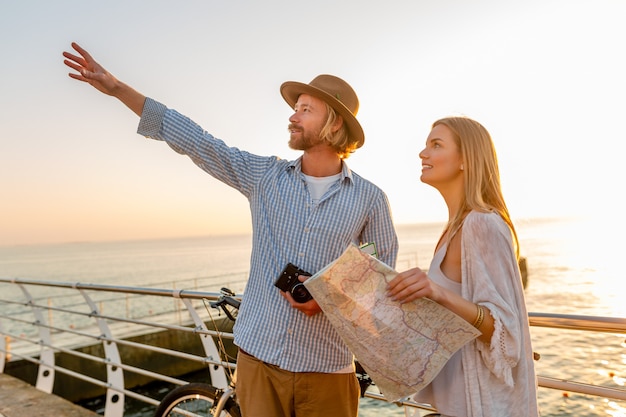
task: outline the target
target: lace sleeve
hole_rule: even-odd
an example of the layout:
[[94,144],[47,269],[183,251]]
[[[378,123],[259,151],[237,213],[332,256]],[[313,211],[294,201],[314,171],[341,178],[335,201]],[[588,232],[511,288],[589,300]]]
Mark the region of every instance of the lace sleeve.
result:
[[513,247],[510,230],[498,214],[472,212],[467,217],[463,225],[462,252],[463,296],[468,299],[487,307],[495,322],[495,329],[489,346],[477,340],[476,344],[484,363],[491,372],[509,386],[513,385],[512,369],[518,364],[523,351],[522,334],[520,314],[525,314],[525,309],[520,308],[523,298],[520,273]]

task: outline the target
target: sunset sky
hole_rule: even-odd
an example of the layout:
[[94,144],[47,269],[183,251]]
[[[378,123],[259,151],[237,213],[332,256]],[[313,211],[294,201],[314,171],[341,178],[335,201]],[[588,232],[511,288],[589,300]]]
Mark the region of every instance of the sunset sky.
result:
[[139,119],[118,101],[68,77],[62,54],[74,40],[87,49],[105,68],[146,95],[182,112],[229,144],[255,153],[292,159],[300,155],[287,147],[289,107],[278,94],[281,83],[288,80],[308,82],[321,72],[341,76],[354,87],[362,104],[358,116],[366,135],[366,144],[347,160],[351,168],[386,190],[397,224],[447,220],[447,210],[438,192],[419,181],[420,167],[418,156],[433,121],[447,115],[465,115],[477,119],[491,132],[498,152],[504,193],[514,219],[551,216],[591,215],[609,224],[619,222],[618,209],[622,207],[626,142],[623,123],[626,106],[626,2],[620,0],[564,1],[368,0],[322,0],[303,2],[243,0],[135,1],[0,1],[0,245],[177,237],[249,232],[250,221],[247,199],[202,171],[166,145],[135,134]]

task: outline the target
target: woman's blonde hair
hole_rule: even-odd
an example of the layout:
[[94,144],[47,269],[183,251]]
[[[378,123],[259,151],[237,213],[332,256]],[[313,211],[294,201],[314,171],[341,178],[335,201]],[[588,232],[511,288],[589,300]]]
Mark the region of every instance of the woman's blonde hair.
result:
[[454,139],[462,157],[464,173],[464,196],[462,204],[455,218],[451,219],[448,228],[450,237],[461,227],[464,217],[472,210],[485,212],[494,211],[498,213],[511,229],[516,255],[519,259],[519,241],[501,190],[500,178],[496,151],[490,134],[481,124],[467,117],[447,117],[434,122],[432,126],[445,125],[453,132]]
[[335,132],[332,131],[332,127],[339,116],[337,113],[329,104],[325,103],[328,116],[325,124],[321,130],[320,137],[334,149],[341,159],[347,159],[357,148],[357,143],[350,135],[346,123],[342,123],[341,127]]

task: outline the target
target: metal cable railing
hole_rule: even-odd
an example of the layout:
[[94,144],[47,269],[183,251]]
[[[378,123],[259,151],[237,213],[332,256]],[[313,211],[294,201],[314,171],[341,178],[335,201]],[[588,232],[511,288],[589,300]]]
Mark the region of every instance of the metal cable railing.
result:
[[[216,341],[218,336],[232,344],[232,330],[223,327],[228,321],[216,311],[211,312],[205,301],[216,300],[221,294],[208,291],[138,287],[0,278],[0,372],[12,372],[12,364],[18,362],[29,363],[36,368],[37,379],[34,384],[38,389],[51,393],[55,384],[55,373],[92,385],[106,396],[106,417],[122,417],[125,396],[155,406],[160,400],[135,392],[133,388],[149,381],[162,381],[166,383],[179,385],[189,382],[177,377],[189,371],[204,369],[208,371],[212,384],[218,387],[226,387],[228,382],[224,368],[234,369],[237,365],[217,348]],[[530,326],[548,328],[626,334],[626,318],[537,313],[529,313]],[[562,390],[612,399],[626,400],[626,390],[548,377],[538,376],[540,387]],[[427,410],[434,410],[427,405],[407,401],[400,405]],[[381,394],[367,391],[366,397],[386,401]],[[73,367],[77,362],[90,364],[84,368]],[[142,315],[136,316],[138,311],[144,311]]]

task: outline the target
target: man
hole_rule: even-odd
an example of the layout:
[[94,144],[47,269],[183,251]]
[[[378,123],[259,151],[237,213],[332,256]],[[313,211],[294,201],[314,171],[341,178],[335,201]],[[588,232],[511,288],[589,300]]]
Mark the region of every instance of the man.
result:
[[290,147],[304,152],[301,157],[293,161],[256,155],[228,146],[182,115],[145,96],[118,80],[101,66],[80,46],[73,42],[72,46],[81,56],[64,51],[65,64],[78,72],[68,74],[74,79],[88,83],[103,93],[116,97],[140,117],[138,133],[147,137],[164,141],[176,151],[189,157],[201,168],[217,179],[240,191],[250,201],[253,229],[253,243],[249,278],[235,328],[235,342],[240,348],[237,363],[237,395],[244,417],[304,416],[309,417],[355,417],[358,412],[359,387],[355,375],[352,355],[325,317],[316,301],[296,302],[289,291],[279,291],[273,284],[289,262],[312,274],[340,256],[349,244],[375,243],[379,258],[390,266],[395,266],[398,245],[387,197],[378,187],[349,170],[344,160],[365,142],[363,131],[355,116],[359,105],[355,92],[345,81],[330,75],[320,75],[308,84],[287,81],[280,87],[281,95],[295,111],[289,119]]

